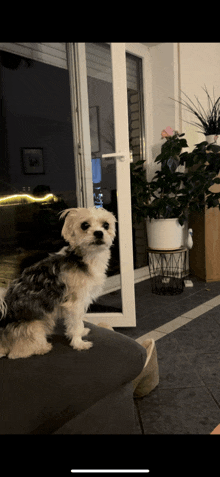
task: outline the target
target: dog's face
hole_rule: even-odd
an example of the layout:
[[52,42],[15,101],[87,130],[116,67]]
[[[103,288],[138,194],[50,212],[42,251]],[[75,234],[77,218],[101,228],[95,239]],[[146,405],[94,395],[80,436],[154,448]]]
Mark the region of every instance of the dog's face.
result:
[[64,225],[61,233],[65,240],[74,248],[78,247],[83,252],[90,252],[105,250],[111,246],[115,236],[115,225],[116,219],[112,213],[102,208],[91,207],[89,208],[75,208],[67,209],[61,213],[61,218],[66,217]]

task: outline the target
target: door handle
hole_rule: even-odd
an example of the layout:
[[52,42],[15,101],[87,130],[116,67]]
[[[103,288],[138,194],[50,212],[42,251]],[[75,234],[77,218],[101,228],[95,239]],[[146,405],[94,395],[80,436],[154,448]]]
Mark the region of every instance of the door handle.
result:
[[112,158],[116,158],[122,161],[122,162],[125,161],[125,157],[128,156],[130,157],[130,162],[134,161],[133,160],[132,156],[130,152],[128,153],[123,152],[119,153],[116,153],[102,154],[102,158],[107,158],[105,159]]

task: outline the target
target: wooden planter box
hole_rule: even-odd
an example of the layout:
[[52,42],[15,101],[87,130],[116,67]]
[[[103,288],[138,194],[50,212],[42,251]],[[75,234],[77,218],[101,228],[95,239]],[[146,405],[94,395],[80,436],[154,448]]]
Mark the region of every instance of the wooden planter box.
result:
[[200,213],[191,213],[189,220],[189,225],[193,230],[193,247],[189,253],[189,263],[191,271],[195,273],[195,275],[207,282],[220,281],[220,211],[217,207],[208,209]]

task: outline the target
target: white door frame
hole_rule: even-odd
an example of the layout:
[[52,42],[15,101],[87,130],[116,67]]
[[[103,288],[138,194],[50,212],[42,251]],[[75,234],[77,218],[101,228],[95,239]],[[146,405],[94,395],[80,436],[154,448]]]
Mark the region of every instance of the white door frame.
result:
[[[144,124],[143,158],[146,162],[144,167],[147,172],[148,166],[152,163],[153,127],[153,123],[152,119],[153,115],[153,98],[152,75],[152,70],[150,50],[144,45],[140,43],[125,43],[125,52],[138,57],[142,60],[143,88],[143,102]],[[115,275],[114,277],[110,277],[106,280],[106,284],[104,290],[105,294],[118,290],[120,287],[120,275]],[[138,269],[134,270],[134,282],[137,283],[150,278],[149,266],[145,266]]]
[[[132,241],[132,233],[130,179],[130,161],[128,127],[127,94],[125,43],[111,43],[111,49],[114,111],[115,137],[116,153],[115,151],[117,186],[119,237],[120,265],[122,308],[122,313],[87,313],[85,319],[96,324],[103,321],[114,326],[136,326],[134,283],[133,252]],[[78,78],[79,82],[78,87],[79,106],[81,114],[82,149],[83,153],[82,162],[84,170],[85,194],[85,207],[93,206],[93,198],[91,156],[88,95],[86,62],[85,43],[76,43],[74,46],[77,57]],[[72,75],[76,76],[73,70]]]

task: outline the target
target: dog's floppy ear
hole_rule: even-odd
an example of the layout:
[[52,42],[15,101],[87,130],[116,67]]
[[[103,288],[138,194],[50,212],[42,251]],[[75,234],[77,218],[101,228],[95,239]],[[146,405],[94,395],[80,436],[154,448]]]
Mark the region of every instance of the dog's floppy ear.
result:
[[74,215],[76,215],[78,211],[78,209],[76,208],[68,208],[70,209],[66,209],[60,212],[59,211],[60,219],[62,219],[68,214],[71,212],[71,216]]
[[78,209],[74,208],[70,208],[65,210],[60,213],[60,219],[62,219],[66,217],[61,233],[65,240],[69,242],[70,235],[72,238],[74,234],[73,229],[73,224],[72,217],[78,214]]

